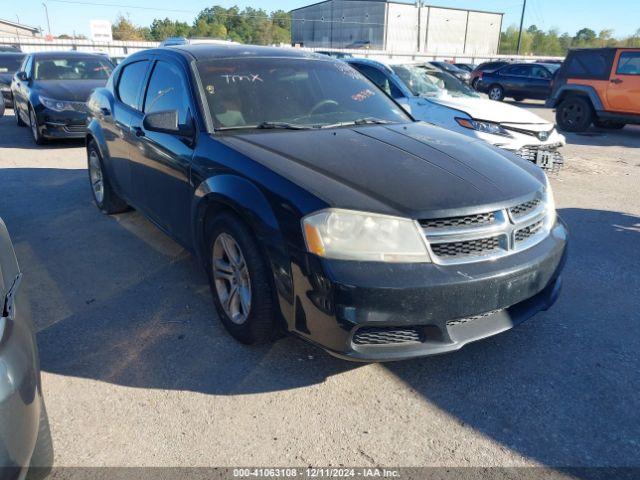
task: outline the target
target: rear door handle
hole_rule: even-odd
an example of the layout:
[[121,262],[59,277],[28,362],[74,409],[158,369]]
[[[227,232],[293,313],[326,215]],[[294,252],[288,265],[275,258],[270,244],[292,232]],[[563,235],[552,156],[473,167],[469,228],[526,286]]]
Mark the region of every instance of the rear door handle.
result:
[[610,80],[611,83],[618,84],[623,83],[623,80],[618,78],[614,78]]

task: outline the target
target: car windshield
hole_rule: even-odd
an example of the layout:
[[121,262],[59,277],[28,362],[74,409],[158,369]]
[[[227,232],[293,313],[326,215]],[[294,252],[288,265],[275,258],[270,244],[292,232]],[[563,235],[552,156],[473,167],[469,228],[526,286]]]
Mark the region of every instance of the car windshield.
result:
[[257,128],[318,128],[359,123],[394,123],[410,121],[409,117],[393,102],[367,79],[348,65],[340,61],[302,58],[234,58],[202,61],[197,62],[197,67],[206,97],[206,107],[210,111],[215,129],[223,130]]
[[84,58],[43,58],[36,61],[34,79],[42,81],[47,80],[108,80],[113,68],[111,63],[105,59],[90,57]]
[[423,68],[424,75],[428,81],[433,82],[449,96],[454,97],[466,97],[479,98],[480,96],[471,88],[465,83],[460,80],[453,75],[448,73],[428,68]]
[[415,96],[430,97],[435,97],[440,96],[444,93],[443,89],[434,82],[427,78],[425,76],[420,68],[409,65],[397,65],[392,67],[393,70],[408,88]]
[[4,55],[0,54],[0,73],[12,73],[17,72],[23,60],[24,56],[18,55]]

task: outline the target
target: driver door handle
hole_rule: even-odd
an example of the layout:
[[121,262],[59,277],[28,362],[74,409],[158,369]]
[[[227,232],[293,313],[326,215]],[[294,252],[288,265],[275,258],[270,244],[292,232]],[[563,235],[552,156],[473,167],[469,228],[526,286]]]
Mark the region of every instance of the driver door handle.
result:
[[140,126],[135,126],[131,128],[136,137],[144,137],[145,135],[145,133]]
[[610,80],[611,83],[618,84],[623,83],[623,80],[618,78],[614,78]]

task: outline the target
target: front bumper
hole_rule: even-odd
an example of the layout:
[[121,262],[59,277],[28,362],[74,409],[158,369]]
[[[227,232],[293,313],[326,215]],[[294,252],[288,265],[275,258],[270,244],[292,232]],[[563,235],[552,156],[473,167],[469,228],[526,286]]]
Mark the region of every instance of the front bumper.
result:
[[492,261],[448,266],[433,264],[392,264],[337,261],[308,256],[306,272],[294,270],[294,287],[296,291],[295,333],[325,348],[329,353],[345,359],[365,361],[390,361],[456,351],[466,344],[504,331],[548,308],[555,302],[561,288],[561,273],[565,259],[567,233],[564,225],[560,220],[546,239],[524,251]]
[[13,104],[13,98],[12,93],[10,89],[6,90],[1,90],[2,96],[2,97],[5,107],[10,108],[12,108]]
[[80,139],[86,136],[87,113],[75,111],[67,111],[59,112],[42,108],[37,114],[38,123],[41,134],[46,138],[57,139],[67,138],[74,139],[72,138]]

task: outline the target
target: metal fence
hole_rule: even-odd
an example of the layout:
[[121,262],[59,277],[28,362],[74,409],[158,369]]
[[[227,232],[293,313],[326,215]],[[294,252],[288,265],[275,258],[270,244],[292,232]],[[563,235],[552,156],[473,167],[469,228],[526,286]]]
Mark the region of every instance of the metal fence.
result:
[[[73,39],[65,40],[47,40],[43,38],[13,37],[0,37],[0,45],[10,45],[19,46],[23,52],[54,51],[73,51],[105,53],[112,57],[124,57],[135,52],[160,46],[158,42],[121,41],[105,42],[96,42],[88,40]],[[339,51],[352,54],[354,56],[385,60],[404,60],[408,62],[438,60],[477,64],[486,61],[497,59],[510,59],[518,61],[533,61],[541,59],[562,59],[562,57],[548,57],[501,55],[479,55],[433,52],[395,53],[382,50],[364,49],[339,49]],[[293,47],[286,45],[281,45],[280,48],[296,48],[306,51],[328,50],[321,48]]]

